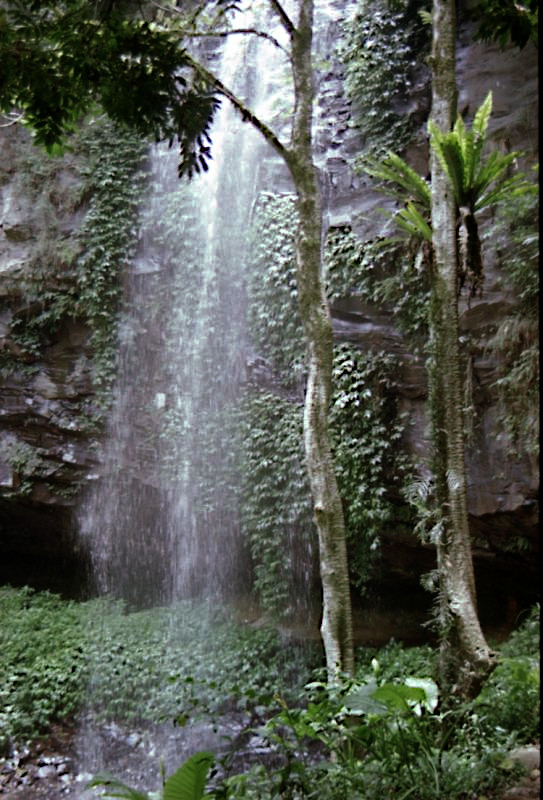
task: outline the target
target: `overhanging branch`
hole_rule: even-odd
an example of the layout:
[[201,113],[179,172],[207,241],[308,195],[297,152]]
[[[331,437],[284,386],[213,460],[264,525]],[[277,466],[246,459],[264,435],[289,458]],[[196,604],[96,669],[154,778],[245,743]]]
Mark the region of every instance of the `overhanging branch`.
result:
[[232,105],[236,108],[241,115],[244,122],[248,122],[259,131],[289,166],[292,162],[293,156],[290,150],[286,148],[273,131],[260,119],[225,85],[212,73],[197,61],[187,54],[185,54],[187,64],[209,84],[215,88],[217,92],[227,98]]
[[288,33],[291,38],[296,30],[294,25],[280,3],[276,0],[270,0],[270,5],[272,9],[276,14],[279,18],[283,26]]
[[276,38],[266,32],[251,28],[240,28],[231,30],[207,32],[196,32],[188,34],[188,38],[225,38],[231,35],[240,34],[245,34],[254,35],[269,41],[288,56],[289,54]]

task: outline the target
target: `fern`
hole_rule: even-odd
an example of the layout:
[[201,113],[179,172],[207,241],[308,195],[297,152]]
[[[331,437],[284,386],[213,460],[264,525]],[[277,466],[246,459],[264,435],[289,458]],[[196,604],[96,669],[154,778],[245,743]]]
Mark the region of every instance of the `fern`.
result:
[[386,182],[392,186],[384,186],[383,192],[402,201],[409,197],[415,203],[429,210],[430,206],[430,185],[420,176],[399,156],[390,151],[383,160],[379,161],[367,159],[364,164],[364,171],[371,176]]
[[522,153],[515,151],[506,155],[493,150],[485,160],[483,154],[489,120],[492,108],[492,95],[490,91],[476,113],[470,131],[459,114],[452,131],[443,133],[430,121],[428,127],[431,138],[431,144],[451,183],[457,205],[469,209],[470,213],[482,210],[493,204],[510,198],[512,193],[536,192],[536,188],[521,171],[512,176],[507,175]]
[[[482,288],[483,272],[480,240],[476,213],[519,195],[537,192],[537,186],[528,180],[523,173],[509,174],[520,154],[516,151],[505,155],[493,150],[485,159],[484,152],[492,106],[492,95],[490,91],[476,113],[470,130],[465,124],[462,117],[458,116],[452,131],[442,133],[431,120],[428,125],[431,146],[450,181],[458,211],[458,229],[459,257],[458,271],[460,288],[468,281],[471,297]],[[397,154],[389,152],[382,161],[366,160],[365,173],[385,183],[381,190],[403,204],[403,208],[392,213],[396,226],[410,237],[432,243],[432,233],[430,220],[431,194],[430,184],[421,177]]]
[[99,773],[93,777],[91,781],[87,784],[87,788],[104,787],[106,793],[101,796],[108,798],[127,800],[150,800],[150,796],[146,793],[140,792],[128,786],[118,779],[107,773]]

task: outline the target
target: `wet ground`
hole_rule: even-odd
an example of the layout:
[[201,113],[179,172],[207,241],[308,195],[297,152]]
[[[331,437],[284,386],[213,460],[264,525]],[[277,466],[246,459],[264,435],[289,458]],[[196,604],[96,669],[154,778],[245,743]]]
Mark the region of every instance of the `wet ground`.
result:
[[[30,747],[13,752],[10,757],[0,761],[0,796],[6,800],[94,800],[99,796],[94,790],[85,788],[92,772],[81,772],[78,766],[81,762],[83,748],[88,749],[88,742],[82,745],[84,733],[71,724],[56,725],[48,737]],[[101,768],[123,778],[129,785],[148,790],[157,789],[160,785],[160,757],[165,759],[166,774],[170,774],[194,751],[208,747],[216,749],[219,739],[212,726],[203,723],[191,729],[175,729],[171,726],[129,732],[114,725],[106,726],[92,746]],[[473,795],[469,800],[535,800],[540,797],[540,771],[532,765],[529,774],[516,786],[496,795]],[[234,741],[241,731],[241,720],[231,719],[228,734]],[[245,742],[244,747],[253,748],[253,762],[258,760],[258,743]],[[161,752],[150,741],[158,738],[161,742]],[[92,763],[92,754],[86,753],[86,762]]]

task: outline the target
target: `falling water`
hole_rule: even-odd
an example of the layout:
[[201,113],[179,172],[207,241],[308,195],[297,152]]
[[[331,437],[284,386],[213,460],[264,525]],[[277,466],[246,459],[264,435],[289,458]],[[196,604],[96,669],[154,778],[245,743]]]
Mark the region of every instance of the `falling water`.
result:
[[[177,179],[176,150],[157,145],[149,155],[149,187],[141,205],[138,251],[126,280],[124,308],[119,325],[119,354],[114,403],[107,429],[102,476],[80,512],[80,529],[91,550],[95,588],[101,594],[123,599],[130,609],[161,605],[185,598],[202,598],[225,601],[248,591],[249,571],[237,515],[237,426],[233,410],[246,376],[247,344],[245,338],[245,273],[251,210],[261,185],[269,147],[251,125],[244,124],[227,101],[223,101],[212,131],[212,159],[209,170],[190,181]],[[219,71],[221,79],[258,111],[259,100],[266,99],[265,77],[270,75],[270,43],[234,36],[226,38]],[[102,768],[107,757],[89,711],[80,735],[85,770],[92,772]]]
[[[248,580],[235,510],[236,431],[229,415],[245,376],[246,345],[244,335],[247,232],[259,177],[259,165],[265,143],[251,125],[243,124],[229,103],[224,100],[212,130],[212,159],[209,170],[188,181],[177,179],[175,150],[160,145],[150,154],[150,186],[142,205],[139,250],[126,286],[126,311],[120,323],[120,349],[114,407],[108,427],[103,479],[81,513],[81,528],[91,547],[95,580],[99,592],[121,597],[134,607],[190,596],[224,597]],[[227,85],[246,83],[236,90],[246,98],[253,75],[265,72],[255,67],[255,44],[246,37],[229,37],[223,49],[221,75]]]

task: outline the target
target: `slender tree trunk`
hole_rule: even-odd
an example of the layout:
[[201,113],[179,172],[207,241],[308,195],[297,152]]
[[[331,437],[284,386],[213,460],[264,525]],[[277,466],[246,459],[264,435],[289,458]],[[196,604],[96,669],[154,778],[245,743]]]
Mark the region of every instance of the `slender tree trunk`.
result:
[[303,325],[308,357],[308,376],[304,413],[304,444],[319,541],[319,555],[323,600],[321,632],[325,653],[329,681],[335,681],[340,673],[353,674],[354,668],[350,590],[343,511],[335,475],[328,426],[333,360],[333,338],[331,318],[322,275],[322,243],[323,239],[322,202],[318,173],[313,160],[312,133],[314,90],[312,60],[313,0],[298,0],[299,11],[297,25],[292,22],[279,0],[269,0],[270,6],[290,37],[290,56],[295,95],[291,142],[289,148],[225,86],[198,62],[190,60],[191,65],[209,84],[215,86],[265,138],[286,163],[292,176],[298,200],[297,207],[299,220],[296,243],[297,261],[296,281],[300,314]]
[[[481,629],[476,608],[476,597],[467,508],[467,489],[462,402],[463,393],[459,344],[458,309],[459,278],[456,224],[457,212],[452,188],[435,154],[431,153],[431,193],[434,263],[434,275],[432,293],[432,351],[430,375],[430,390],[436,493],[442,520],[442,529],[437,546],[440,598],[440,624],[442,640],[442,663],[443,677],[450,690],[465,696],[473,693],[491,666],[491,654]],[[456,76],[455,53],[456,27],[454,0],[434,0],[432,67],[433,71],[432,120],[443,131],[451,130],[456,113]]]
[[291,34],[295,103],[291,146],[286,160],[291,172],[298,198],[299,225],[297,239],[297,287],[300,313],[303,323],[308,356],[308,376],[304,414],[304,442],[319,540],[320,564],[323,598],[321,633],[325,650],[329,679],[333,681],[339,672],[352,673],[354,668],[351,607],[343,510],[336,480],[328,430],[328,422],[333,356],[333,339],[331,319],[322,276],[322,214],[320,185],[312,151],[312,110],[314,95],[312,59],[313,0],[301,0],[298,24]]

